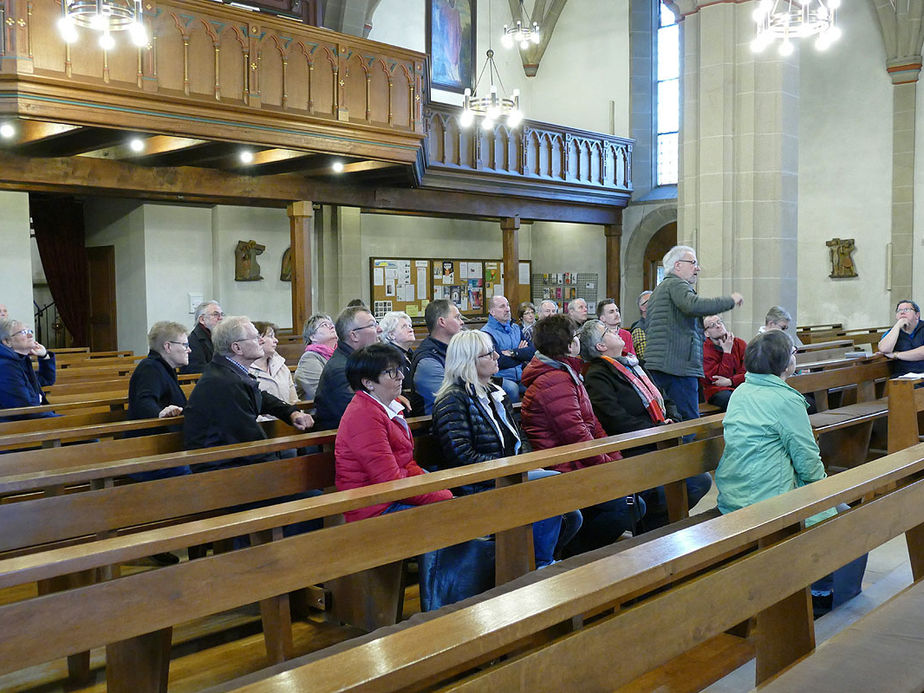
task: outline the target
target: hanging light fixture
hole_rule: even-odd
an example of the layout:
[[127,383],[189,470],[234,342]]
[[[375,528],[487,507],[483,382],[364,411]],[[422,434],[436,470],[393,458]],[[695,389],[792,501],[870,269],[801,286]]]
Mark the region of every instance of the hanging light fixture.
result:
[[781,41],[778,50],[781,57],[791,55],[794,49],[792,39],[817,36],[815,43],[816,49],[825,50],[840,37],[841,31],[836,25],[836,11],[840,4],[840,0],[761,0],[752,14],[757,26],[757,34],[750,44],[752,51],[760,53],[777,39]]
[[[496,121],[505,118],[508,127],[513,128],[517,127],[523,119],[523,115],[519,108],[519,89],[513,90],[511,97],[507,97],[494,60],[494,51],[490,48],[486,53],[486,60],[476,83],[474,93],[468,87],[464,91],[463,110],[459,120],[462,127],[469,127],[474,121],[476,116],[483,116],[482,127],[486,130],[492,129]],[[486,69],[489,73],[489,92],[487,96],[478,96],[478,88]],[[494,82],[495,76],[503,92],[500,96]]]
[[539,24],[531,19],[530,15],[526,12],[523,0],[519,0],[520,10],[519,17],[526,17],[525,24],[521,19],[517,19],[513,26],[504,25],[502,39],[502,44],[506,49],[510,49],[517,43],[523,51],[529,48],[530,43],[536,44],[540,44],[540,29]]
[[127,31],[133,44],[140,47],[147,45],[148,41],[147,32],[143,23],[141,0],[62,0],[63,15],[58,21],[58,29],[64,41],[68,43],[75,43],[79,37],[78,26],[99,32],[99,46],[107,51],[115,48],[115,41],[112,34],[116,32]]

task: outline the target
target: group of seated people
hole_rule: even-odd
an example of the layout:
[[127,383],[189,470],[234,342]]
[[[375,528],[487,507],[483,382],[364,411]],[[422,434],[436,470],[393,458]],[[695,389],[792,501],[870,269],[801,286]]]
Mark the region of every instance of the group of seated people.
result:
[[[275,416],[299,430],[335,430],[336,489],[346,490],[499,458],[650,428],[680,420],[676,407],[657,387],[643,362],[647,326],[645,310],[651,291],[638,297],[642,316],[628,331],[622,328],[619,307],[611,298],[599,302],[593,319],[583,298],[570,301],[567,314],[559,314],[553,301],[520,304],[516,323],[505,296],[491,298],[488,322],[481,330],[466,330],[458,306],[445,299],[431,301],[424,312],[428,335],[416,348],[412,320],[406,313],[390,312],[379,321],[362,302],[346,307],[335,320],[325,313],[314,314],[304,324],[305,349],[293,374],[278,352],[274,325],[225,315],[216,300],[198,306],[193,332],[176,322],[155,322],[148,335],[150,353],[135,368],[129,384],[129,419],[182,416],[185,448],[194,449],[265,439],[259,420]],[[705,398],[725,410],[725,450],[716,475],[719,510],[726,513],[826,477],[802,396],[784,382],[795,369],[795,341],[788,312],[774,306],[760,332],[748,344],[731,334],[717,314],[702,317]],[[664,488],[651,488],[533,523],[536,566],[608,545],[626,533],[651,531],[668,523]],[[0,394],[3,408],[46,402],[41,387],[54,382],[54,355],[35,342],[32,331],[16,321],[0,318]],[[428,554],[422,574],[423,608],[434,608],[491,586],[493,550],[488,540],[457,547]],[[916,303],[899,302],[896,323],[883,338],[879,349],[894,360],[912,364],[924,342]],[[477,483],[348,511],[348,522],[488,490],[493,483]],[[405,417],[428,413],[442,452],[435,467],[425,471],[415,460],[413,434]],[[529,472],[528,481],[619,460],[623,456],[615,451]],[[142,475],[142,480],[275,459],[272,453]],[[822,601],[838,603],[858,592],[858,581],[837,593],[837,573],[812,587]],[[712,477],[707,473],[685,480],[691,508],[711,489]],[[177,371],[202,373],[188,400],[178,382]],[[296,409],[297,400],[314,400],[314,416]],[[625,456],[650,452],[654,445],[625,451]],[[512,404],[521,400],[519,423]]]

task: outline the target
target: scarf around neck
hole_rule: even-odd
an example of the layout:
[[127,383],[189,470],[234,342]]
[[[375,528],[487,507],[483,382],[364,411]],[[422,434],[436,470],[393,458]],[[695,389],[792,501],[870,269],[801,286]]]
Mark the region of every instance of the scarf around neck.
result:
[[316,343],[311,343],[306,346],[305,351],[309,351],[317,353],[327,360],[331,358],[335,349],[327,345]]
[[666,411],[662,395],[644,372],[638,365],[637,359],[630,359],[623,357],[616,359],[606,356],[601,357],[611,365],[627,379],[640,398],[653,422],[657,424],[664,422],[666,418]]

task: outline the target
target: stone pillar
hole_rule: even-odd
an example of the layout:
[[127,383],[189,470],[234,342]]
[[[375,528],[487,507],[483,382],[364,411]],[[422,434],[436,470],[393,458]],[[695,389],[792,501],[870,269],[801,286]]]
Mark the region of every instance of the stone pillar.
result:
[[713,0],[679,0],[683,49],[681,163],[678,197],[678,242],[695,247],[702,269],[698,291],[705,296],[726,295],[737,290],[744,295],[745,305],[729,314],[735,334],[753,335],[770,305],[780,304],[796,312],[797,284],[798,55],[782,58],[774,50],[754,55],[748,46],[754,32],[752,15],[754,3],[713,3]]
[[287,213],[290,219],[292,276],[291,286],[293,330],[297,335],[313,311],[312,282],[312,261],[315,251],[314,216],[312,201],[299,201],[288,204]]
[[4,278],[3,290],[0,294],[0,301],[8,307],[9,315],[31,326],[33,322],[33,281],[30,230],[29,194],[24,192],[0,191],[0,238],[4,251],[0,256],[0,273]]
[[520,221],[519,216],[502,218],[501,225],[503,236],[504,290],[504,294],[510,304],[512,312],[515,312],[520,300],[519,295],[519,235]]
[[624,313],[626,308],[621,304],[621,258],[622,224],[604,225],[604,230],[606,241],[606,297],[614,299]]

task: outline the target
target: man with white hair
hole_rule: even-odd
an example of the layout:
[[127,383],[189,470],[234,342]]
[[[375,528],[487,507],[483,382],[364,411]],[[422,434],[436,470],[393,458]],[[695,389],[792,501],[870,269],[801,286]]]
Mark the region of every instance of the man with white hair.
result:
[[189,336],[190,352],[187,365],[181,367],[180,372],[185,374],[192,373],[200,373],[204,372],[205,367],[212,359],[214,352],[211,333],[221,321],[224,315],[218,301],[210,300],[199,304],[196,309],[194,320],[194,330]]
[[[268,437],[256,420],[259,414],[270,415],[289,423],[303,432],[314,424],[312,417],[270,394],[260,391],[256,378],[249,373],[250,364],[263,356],[262,338],[253,323],[246,316],[234,316],[217,323],[212,333],[215,355],[204,371],[190,396],[184,412],[184,439],[187,450],[262,440]],[[193,471],[201,471],[226,466],[235,466],[279,458],[276,453],[266,453],[213,463],[201,464]]]
[[[33,330],[20,321],[8,318],[0,319],[0,409],[16,408],[49,404],[41,388],[54,384],[56,377],[55,355],[35,340]],[[8,417],[0,417],[0,421],[7,421],[56,416],[51,412]],[[38,360],[38,372],[33,367],[32,356]]]
[[695,285],[700,269],[694,248],[686,246],[675,246],[665,254],[662,262],[666,275],[653,292],[648,304],[648,321],[646,355],[646,366],[657,386],[664,396],[673,400],[684,420],[699,418],[698,391],[698,380],[703,377],[703,329],[701,318],[730,310],[743,304],[743,297],[735,291],[729,297],[704,298],[697,295]]
[[537,321],[558,313],[558,306],[554,301],[548,300],[544,300],[540,303],[537,315]]
[[588,308],[586,300],[582,298],[575,298],[568,303],[568,314],[578,326],[582,325],[587,319],[588,315]]

